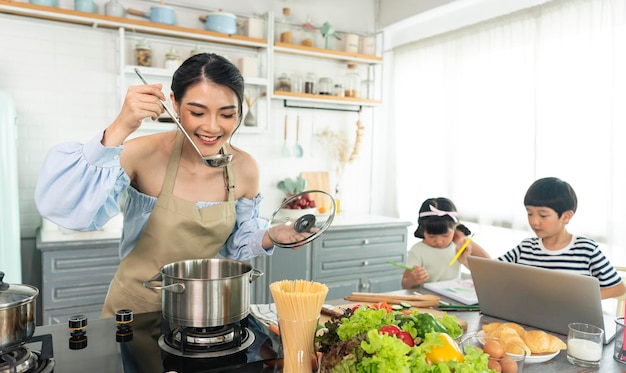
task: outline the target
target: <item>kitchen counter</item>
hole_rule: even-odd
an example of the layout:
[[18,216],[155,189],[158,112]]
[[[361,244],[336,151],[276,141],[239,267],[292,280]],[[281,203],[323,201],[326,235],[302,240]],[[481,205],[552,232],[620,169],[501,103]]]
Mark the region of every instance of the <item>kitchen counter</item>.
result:
[[[573,365],[567,361],[567,354],[566,350],[562,350],[556,357],[544,363],[525,364],[523,371],[525,373],[578,373],[601,372],[622,372],[626,371],[626,365],[619,363],[613,359],[613,355],[615,340],[604,346],[600,368],[597,370],[587,369]],[[463,312],[448,312],[469,323],[466,333],[478,332],[482,329],[482,325],[494,322],[503,322],[504,320],[484,315],[479,312],[472,311],[470,312],[465,311]],[[406,295],[410,295],[414,292],[407,290],[397,290],[387,294]],[[331,300],[326,303],[334,305],[349,304],[350,302],[343,300]],[[447,301],[452,304],[459,304],[459,303],[445,297],[441,297],[442,300]],[[550,333],[560,337],[565,343],[567,340],[567,336],[553,333]],[[420,288],[420,293],[433,293]],[[533,329],[532,327],[524,326],[527,329]]]

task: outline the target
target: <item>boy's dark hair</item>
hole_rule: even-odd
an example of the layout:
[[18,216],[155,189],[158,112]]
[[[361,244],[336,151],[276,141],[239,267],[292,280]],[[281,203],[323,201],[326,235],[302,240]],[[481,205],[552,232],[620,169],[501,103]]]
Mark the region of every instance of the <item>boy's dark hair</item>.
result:
[[548,207],[554,210],[560,218],[565,211],[571,210],[576,213],[577,205],[577,197],[572,187],[567,182],[555,177],[546,177],[535,181],[529,188],[524,198],[524,206]]
[[[423,202],[419,211],[418,223],[418,227],[414,234],[415,237],[424,239],[424,231],[434,235],[439,234],[446,234],[451,229],[455,229],[458,223],[457,210],[453,202],[447,198],[443,197],[436,198],[429,198]],[[433,213],[433,208],[439,212],[437,213]],[[422,216],[424,212],[427,216]]]

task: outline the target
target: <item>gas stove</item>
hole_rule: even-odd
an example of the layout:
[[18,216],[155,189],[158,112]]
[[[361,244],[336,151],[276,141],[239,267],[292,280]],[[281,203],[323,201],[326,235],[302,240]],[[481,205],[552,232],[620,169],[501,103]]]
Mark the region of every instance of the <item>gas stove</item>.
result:
[[[278,372],[281,353],[280,337],[269,331],[267,327],[251,315],[236,324],[217,328],[170,328],[163,319],[160,312],[131,315],[132,319],[121,323],[114,318],[90,320],[79,317],[70,319],[68,325],[37,326],[33,337],[7,357],[8,363],[0,356],[0,372],[46,373],[50,372],[65,373],[153,373],[157,372],[196,373],[229,372]],[[27,362],[15,367],[17,360]]]

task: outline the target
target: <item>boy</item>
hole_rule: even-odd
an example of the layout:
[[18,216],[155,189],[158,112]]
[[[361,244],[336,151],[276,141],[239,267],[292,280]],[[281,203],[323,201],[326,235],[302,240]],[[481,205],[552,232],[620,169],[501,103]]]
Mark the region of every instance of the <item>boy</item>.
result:
[[572,187],[566,182],[554,177],[548,177],[535,181],[529,188],[524,199],[529,224],[537,237],[524,239],[520,244],[502,256],[498,260],[557,270],[565,270],[598,278],[602,299],[617,297],[626,293],[626,286],[619,275],[593,239],[572,235],[566,230],[566,226],[572,218],[577,208],[577,197]]

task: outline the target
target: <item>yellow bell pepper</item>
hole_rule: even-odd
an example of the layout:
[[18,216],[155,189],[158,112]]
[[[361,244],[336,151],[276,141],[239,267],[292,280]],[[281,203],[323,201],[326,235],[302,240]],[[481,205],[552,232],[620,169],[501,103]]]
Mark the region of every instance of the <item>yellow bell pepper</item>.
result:
[[464,361],[464,356],[461,349],[455,341],[446,333],[439,333],[439,336],[444,345],[439,345],[432,348],[431,351],[427,352],[426,353],[427,360],[431,363],[437,363],[442,362],[455,361],[461,363]]

